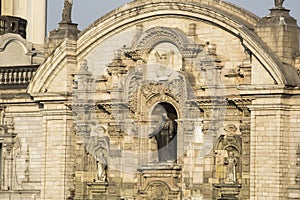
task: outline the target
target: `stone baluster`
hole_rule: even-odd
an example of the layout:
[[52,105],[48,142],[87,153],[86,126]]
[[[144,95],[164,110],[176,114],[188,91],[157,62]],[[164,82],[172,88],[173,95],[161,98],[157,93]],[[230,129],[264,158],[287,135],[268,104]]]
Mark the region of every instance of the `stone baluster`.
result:
[[21,71],[21,77],[20,82],[21,80],[21,84],[24,83],[25,78],[24,77],[24,69],[19,70]]

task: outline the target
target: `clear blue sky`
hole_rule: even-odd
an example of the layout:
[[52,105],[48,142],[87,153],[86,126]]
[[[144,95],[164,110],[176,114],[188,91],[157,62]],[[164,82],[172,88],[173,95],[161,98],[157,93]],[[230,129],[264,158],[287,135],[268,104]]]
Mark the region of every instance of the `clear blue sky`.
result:
[[[82,30],[90,24],[101,16],[110,11],[133,0],[73,0],[74,3],[72,17],[73,22],[78,24],[79,29]],[[265,16],[269,13],[269,9],[274,6],[274,0],[226,0],[248,10],[261,17]],[[61,16],[63,5],[63,0],[48,0],[48,26],[47,24],[48,31],[58,27],[57,23],[61,20]],[[296,18],[300,25],[300,0],[286,0],[284,3],[284,7],[291,10],[291,15]]]

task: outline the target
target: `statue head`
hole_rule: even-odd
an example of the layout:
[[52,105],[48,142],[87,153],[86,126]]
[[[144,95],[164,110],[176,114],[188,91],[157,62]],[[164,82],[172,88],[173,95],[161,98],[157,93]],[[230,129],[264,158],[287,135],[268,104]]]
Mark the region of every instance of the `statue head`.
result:
[[163,120],[168,120],[169,119],[167,113],[163,113],[162,116]]

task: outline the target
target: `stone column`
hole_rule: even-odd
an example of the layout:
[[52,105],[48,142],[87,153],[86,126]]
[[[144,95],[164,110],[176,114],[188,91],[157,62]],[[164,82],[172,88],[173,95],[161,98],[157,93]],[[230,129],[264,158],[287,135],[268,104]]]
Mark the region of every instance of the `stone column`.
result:
[[[35,44],[42,45],[42,47],[43,47],[46,35],[46,23],[47,5],[47,1],[45,0],[38,0],[40,1],[33,0],[29,0],[32,4],[31,10],[29,10],[27,20],[28,18],[28,27],[31,29],[32,33],[32,40],[29,41],[31,41]],[[19,0],[19,2],[23,2],[20,0]]]

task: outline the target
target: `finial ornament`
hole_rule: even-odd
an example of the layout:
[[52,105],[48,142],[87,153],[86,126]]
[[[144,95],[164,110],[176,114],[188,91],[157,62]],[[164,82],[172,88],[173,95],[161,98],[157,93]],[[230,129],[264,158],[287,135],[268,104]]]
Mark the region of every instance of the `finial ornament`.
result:
[[283,6],[284,0],[275,0],[275,8],[283,8]]
[[68,23],[72,22],[71,18],[71,14],[72,10],[73,0],[64,0],[64,6],[62,16],[62,22]]

